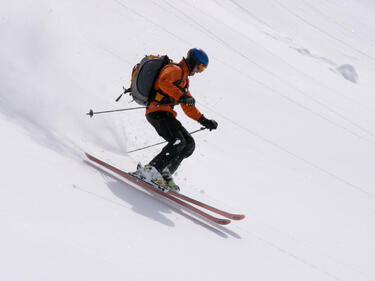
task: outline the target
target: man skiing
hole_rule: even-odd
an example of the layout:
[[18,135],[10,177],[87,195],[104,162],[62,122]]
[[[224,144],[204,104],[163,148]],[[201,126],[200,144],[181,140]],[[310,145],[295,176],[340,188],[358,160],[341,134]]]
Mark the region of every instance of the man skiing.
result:
[[210,130],[216,129],[218,125],[216,121],[208,119],[195,107],[195,100],[188,89],[189,85],[188,76],[192,76],[205,70],[208,65],[209,60],[207,55],[202,49],[193,48],[188,51],[187,57],[182,59],[178,64],[174,63],[170,63],[163,67],[158,76],[154,84],[155,97],[150,103],[146,111],[146,118],[150,124],[154,127],[158,134],[168,142],[161,152],[152,159],[149,164],[142,167],[138,167],[138,172],[144,177],[151,178],[151,181],[158,185],[167,185],[171,190],[179,191],[179,188],[174,181],[172,175],[176,171],[183,160],[191,155],[195,148],[195,143],[193,138],[189,133],[176,118],[177,113],[173,109],[174,105],[180,104],[185,114],[205,127]]

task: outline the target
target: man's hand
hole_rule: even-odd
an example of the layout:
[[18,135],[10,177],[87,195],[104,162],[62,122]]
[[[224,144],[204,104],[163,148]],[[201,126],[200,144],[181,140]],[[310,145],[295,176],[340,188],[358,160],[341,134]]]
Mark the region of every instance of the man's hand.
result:
[[200,119],[197,121],[206,128],[210,130],[210,131],[214,129],[217,129],[218,125],[218,124],[215,120],[211,120],[206,118],[202,115]]

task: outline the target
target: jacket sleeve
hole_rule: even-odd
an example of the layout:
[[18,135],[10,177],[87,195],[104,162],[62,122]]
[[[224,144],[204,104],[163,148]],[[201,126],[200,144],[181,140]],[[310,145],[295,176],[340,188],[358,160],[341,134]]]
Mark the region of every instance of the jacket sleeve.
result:
[[[195,107],[197,106],[190,106],[182,104],[181,103],[181,108],[182,108],[185,114],[194,120],[198,121],[202,115],[202,113]],[[189,90],[187,93],[188,96],[192,96]]]
[[184,93],[180,88],[175,85],[176,82],[179,81],[182,75],[182,71],[180,67],[172,65],[168,66],[162,70],[158,79],[159,81],[159,86],[161,91],[167,94],[173,99],[177,102]]

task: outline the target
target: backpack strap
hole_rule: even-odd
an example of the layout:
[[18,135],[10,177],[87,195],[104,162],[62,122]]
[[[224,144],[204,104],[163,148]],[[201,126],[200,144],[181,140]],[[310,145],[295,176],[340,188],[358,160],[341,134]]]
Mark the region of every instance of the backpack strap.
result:
[[[151,101],[155,101],[159,103],[160,104],[169,104],[173,102],[169,95],[165,93],[160,89],[156,91],[155,90],[151,99],[148,103],[147,106],[149,106],[151,102]],[[183,93],[184,96],[186,94],[189,84],[189,80],[187,80],[187,83],[185,87],[183,89],[180,85],[183,79],[185,73],[181,65],[176,63],[171,62],[170,64],[172,64],[180,67],[180,68],[182,72],[181,77],[175,82],[172,83]],[[171,105],[172,108],[175,106]]]
[[184,74],[184,70],[181,64],[175,64],[177,65],[181,68],[182,74],[179,80],[173,83],[183,94],[184,95],[185,95],[188,89],[189,85],[189,81],[188,79],[186,85],[183,89],[180,85],[183,79],[185,72]]

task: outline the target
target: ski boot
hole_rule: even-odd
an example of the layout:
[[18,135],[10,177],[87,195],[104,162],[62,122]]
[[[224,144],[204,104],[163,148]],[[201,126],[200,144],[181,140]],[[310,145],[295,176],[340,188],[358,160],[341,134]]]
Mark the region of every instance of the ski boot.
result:
[[144,172],[144,168],[140,162],[137,165],[136,171],[134,172],[129,173],[134,176],[143,180],[145,179]]
[[138,163],[136,172],[133,173],[133,175],[154,186],[164,191],[166,188],[166,182],[158,170],[153,166],[148,164],[144,166],[141,165],[141,163]]
[[169,170],[170,169],[166,169],[164,170],[163,170],[162,174],[161,174],[164,180],[167,187],[171,190],[175,192],[179,192],[180,190],[179,186],[175,183],[173,178]]

